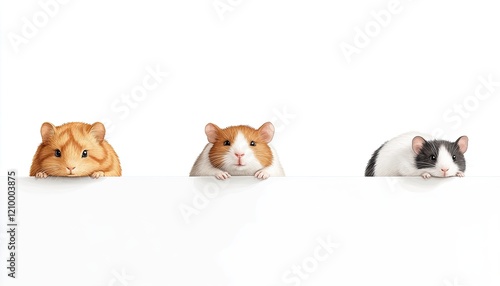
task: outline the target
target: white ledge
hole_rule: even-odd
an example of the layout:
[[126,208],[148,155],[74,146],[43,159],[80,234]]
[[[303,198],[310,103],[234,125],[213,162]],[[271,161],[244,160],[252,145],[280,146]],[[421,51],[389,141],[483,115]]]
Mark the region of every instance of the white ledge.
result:
[[[2,285],[285,285],[444,285],[500,285],[500,177],[472,177],[443,179],[339,177],[281,177],[260,181],[252,177],[233,177],[224,182],[210,177],[153,177],[59,178],[36,179],[23,177],[18,179],[18,254],[18,279],[8,278],[2,266]],[[2,198],[2,261],[6,262],[5,251],[6,203]],[[293,274],[294,265],[300,267],[303,275]]]

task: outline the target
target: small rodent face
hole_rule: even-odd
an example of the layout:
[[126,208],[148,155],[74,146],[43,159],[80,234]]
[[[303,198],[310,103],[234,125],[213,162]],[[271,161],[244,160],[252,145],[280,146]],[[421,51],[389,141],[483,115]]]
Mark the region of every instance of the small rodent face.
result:
[[257,129],[245,125],[233,126],[221,129],[214,124],[210,123],[206,126],[205,131],[209,142],[214,144],[209,153],[210,161],[214,167],[229,171],[234,170],[240,172],[251,171],[255,171],[264,167],[271,165],[273,161],[273,155],[271,150],[267,143],[271,141],[274,135],[274,127],[269,121]]
[[466,164],[464,154],[466,152],[468,144],[468,138],[465,136],[460,137],[454,142],[439,140],[426,141],[422,137],[418,136],[413,139],[413,149],[416,154],[415,161],[417,169],[424,169],[433,176],[438,177],[447,177],[454,176],[459,172],[465,172]]
[[67,123],[58,127],[48,123],[44,123],[41,128],[42,140],[43,140],[38,158],[40,170],[36,170],[36,172],[44,172],[51,176],[88,176],[100,168],[100,164],[106,156],[106,152],[101,144],[104,138],[105,130],[103,124],[98,122],[92,125],[83,123]]

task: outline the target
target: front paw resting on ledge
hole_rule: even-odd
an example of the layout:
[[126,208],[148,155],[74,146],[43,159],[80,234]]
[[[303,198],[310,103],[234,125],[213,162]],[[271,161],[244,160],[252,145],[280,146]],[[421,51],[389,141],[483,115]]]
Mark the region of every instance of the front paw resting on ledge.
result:
[[215,177],[220,180],[224,180],[230,178],[231,176],[228,172],[222,171],[215,173]]
[[254,176],[259,179],[264,180],[270,177],[270,175],[267,171],[262,169],[262,170],[257,171]]
[[44,172],[40,172],[36,173],[35,177],[38,178],[47,178],[48,176],[48,174]]
[[422,176],[421,174],[422,178],[427,179],[431,178],[431,174],[426,172],[427,173],[423,173]]
[[456,175],[458,177],[464,177],[465,175],[462,171],[458,171]]
[[105,175],[103,171],[95,171],[97,172],[93,172],[91,175],[92,178],[97,179],[100,177],[104,177]]

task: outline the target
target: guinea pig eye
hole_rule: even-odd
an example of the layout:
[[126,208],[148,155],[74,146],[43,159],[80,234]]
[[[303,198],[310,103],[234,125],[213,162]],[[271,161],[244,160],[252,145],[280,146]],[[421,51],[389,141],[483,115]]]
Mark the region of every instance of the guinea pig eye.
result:
[[226,146],[230,146],[231,145],[229,140],[227,140],[223,142],[223,145]]
[[250,144],[250,146],[256,146],[256,145],[255,141],[251,141]]
[[453,155],[452,157],[453,161],[456,161],[457,158],[456,155]]
[[437,161],[435,160],[437,159],[435,155],[431,155],[430,159],[433,161]]
[[87,157],[88,153],[87,155],[87,150],[85,150],[82,152],[82,156],[80,157],[84,158]]
[[61,157],[61,151],[58,149],[56,149],[54,155],[57,157]]

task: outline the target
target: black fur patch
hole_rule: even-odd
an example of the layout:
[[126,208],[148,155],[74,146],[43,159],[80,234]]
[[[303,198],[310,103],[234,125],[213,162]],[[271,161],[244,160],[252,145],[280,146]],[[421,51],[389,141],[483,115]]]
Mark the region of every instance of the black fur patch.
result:
[[[463,154],[459,150],[458,142],[451,142],[443,140],[430,140],[432,141],[427,141],[423,144],[422,148],[415,158],[415,164],[418,169],[431,168],[435,167],[437,161],[439,157],[439,151],[440,147],[444,145],[447,150],[452,157],[455,156],[454,163],[458,166],[460,171],[465,171],[466,165],[465,159]],[[432,159],[435,158],[435,160]]]
[[385,144],[384,142],[374,153],[373,153],[371,158],[368,163],[365,170],[365,176],[374,176],[375,168],[376,163],[379,152],[381,149]]

